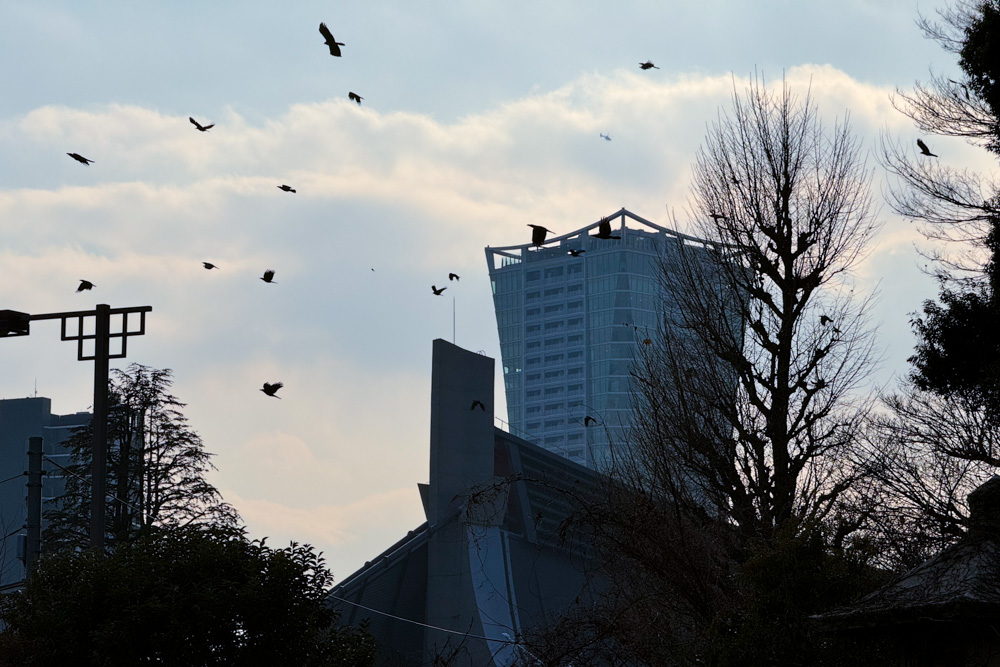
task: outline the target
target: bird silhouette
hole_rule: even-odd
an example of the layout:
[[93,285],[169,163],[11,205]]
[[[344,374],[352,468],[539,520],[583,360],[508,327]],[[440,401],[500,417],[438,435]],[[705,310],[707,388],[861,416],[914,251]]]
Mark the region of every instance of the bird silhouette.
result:
[[937,157],[937,155],[930,152],[928,147],[919,137],[916,141],[919,149],[920,149],[922,155],[934,157]]
[[218,267],[212,263],[208,262],[202,262],[204,268],[208,270],[215,269],[219,268]]
[[263,275],[260,279],[267,283],[274,283],[273,278],[275,274],[275,271],[270,269],[265,271]]
[[196,129],[202,132],[205,132],[214,127],[214,124],[204,125],[201,124],[192,117],[189,117],[189,121],[196,127]]
[[296,193],[296,190],[288,185],[283,184],[279,186],[276,187],[286,192]]
[[337,42],[332,34],[325,24],[322,21],[319,26],[319,31],[324,38],[325,43],[329,46],[330,54],[333,56],[339,57],[342,55],[339,47],[344,45],[344,43]]
[[269,383],[265,382],[260,390],[268,396],[273,397],[280,399],[281,397],[277,396],[276,392],[283,387],[283,382]]
[[85,165],[88,165],[94,161],[80,155],[74,152],[75,153],[67,153],[68,156],[81,163]]
[[532,228],[532,244],[535,246],[540,246],[545,243],[546,233],[553,233],[543,226],[529,223],[526,225]]
[[80,283],[76,291],[79,292],[87,290],[91,290],[96,285],[89,281],[84,279],[80,279]]
[[652,344],[652,340],[650,338],[646,338],[642,341],[644,345],[648,345],[647,346]]
[[568,252],[572,257],[578,257],[582,254],[586,252],[585,250],[581,249],[578,250],[574,249],[569,249]]
[[713,212],[712,212],[708,215],[717,223],[720,219],[723,220],[729,219],[724,215],[719,213]]
[[660,68],[656,66],[651,62],[653,61],[647,61],[639,64],[642,70],[647,70],[653,68],[659,69]]
[[825,326],[833,321],[834,320],[830,317],[825,315],[821,315],[820,318],[820,325]]
[[440,295],[448,288],[446,287],[438,288],[434,285],[432,285],[432,290],[435,296],[436,295]]
[[349,92],[349,99],[356,102],[360,106],[361,102],[364,98],[357,94],[353,92]]
[[454,273],[449,273],[448,277],[450,281],[454,280],[455,281],[459,281],[461,277]]
[[611,141],[611,137],[602,133],[601,132],[600,137],[601,137],[607,141]]
[[596,424],[597,420],[594,418],[590,416],[585,416],[584,421],[584,427],[588,427],[592,424]]
[[594,235],[594,238],[609,240],[607,239],[620,239],[620,236],[611,234],[611,224],[609,219],[605,217],[602,217],[599,223],[598,233]]
[[471,405],[470,410],[474,410],[477,406],[478,407],[484,412],[486,411],[485,406],[482,401],[481,401],[477,399],[473,401]]

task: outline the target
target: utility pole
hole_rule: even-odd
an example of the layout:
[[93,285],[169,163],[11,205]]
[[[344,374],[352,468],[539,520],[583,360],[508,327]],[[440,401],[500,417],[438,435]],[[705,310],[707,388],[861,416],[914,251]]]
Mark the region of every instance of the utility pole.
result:
[[24,560],[25,570],[25,580],[31,577],[40,552],[41,520],[42,490],[42,478],[43,438],[35,436],[28,439],[28,457],[27,492],[26,502],[27,506],[26,535]]

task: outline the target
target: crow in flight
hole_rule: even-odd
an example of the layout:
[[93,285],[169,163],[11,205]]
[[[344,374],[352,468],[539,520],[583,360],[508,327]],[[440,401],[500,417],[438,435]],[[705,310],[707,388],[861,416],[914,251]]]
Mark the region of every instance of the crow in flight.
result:
[[204,268],[208,270],[215,269],[219,268],[218,267],[212,263],[208,262],[202,262]]
[[344,43],[337,42],[332,34],[325,24],[322,21],[319,26],[319,31],[324,38],[325,43],[329,46],[330,54],[333,56],[339,57],[342,55],[339,47],[344,45]]
[[202,132],[205,132],[214,127],[214,123],[207,125],[202,125],[192,117],[189,117],[189,121],[196,127],[196,129]]
[[265,382],[260,390],[268,396],[278,398],[282,398],[278,396],[277,397],[276,392],[283,387],[283,382],[277,382],[272,384]]
[[473,401],[471,405],[470,410],[474,410],[477,406],[478,407],[483,411],[485,412],[485,407],[482,401],[481,401],[477,399]]
[[659,67],[655,66],[651,61],[647,61],[639,64],[642,70],[647,70],[651,68],[654,68],[659,69]]
[[597,423],[596,419],[590,416],[585,416],[584,423],[584,427],[588,427],[592,424]]
[[88,165],[94,161],[80,155],[74,152],[75,153],[67,153],[68,156],[81,163],[85,165]]
[[449,273],[448,277],[450,281],[454,280],[455,281],[459,281],[461,277],[454,273]]
[[80,284],[76,291],[79,292],[87,290],[91,290],[96,285],[89,281],[84,279],[80,279]]
[[529,223],[526,225],[532,228],[532,244],[537,247],[543,245],[545,242],[546,234],[553,232],[542,226]]
[[922,155],[934,157],[937,157],[937,155],[930,152],[928,147],[919,137],[916,141],[919,149],[920,149]]
[[353,92],[349,92],[349,99],[356,102],[360,106],[361,102],[364,98],[357,94]]
[[273,279],[275,271],[270,269],[265,271],[263,275],[260,279],[267,283],[274,283]]
[[572,257],[578,257],[582,254],[586,252],[585,250],[581,249],[577,250],[573,249],[569,249],[568,252]]
[[606,135],[602,133],[599,136],[607,141],[611,141],[611,139],[609,135]]
[[283,184],[281,185],[276,187],[286,192],[296,193],[296,190],[288,185]]
[[620,239],[620,236],[611,234],[611,224],[609,219],[605,217],[602,217],[599,224],[598,233],[593,237],[596,238],[608,240],[609,239]]
[[446,287],[438,288],[434,285],[432,285],[432,290],[435,296],[436,295],[440,295],[448,288]]

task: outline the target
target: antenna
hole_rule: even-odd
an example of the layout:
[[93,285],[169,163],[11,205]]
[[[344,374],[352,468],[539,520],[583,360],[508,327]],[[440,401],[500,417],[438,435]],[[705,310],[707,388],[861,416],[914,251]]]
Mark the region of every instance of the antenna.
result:
[[453,344],[457,346],[456,337],[456,326],[455,305],[455,298],[453,294]]
[[37,376],[34,381],[34,397],[36,398],[38,397],[37,386]]

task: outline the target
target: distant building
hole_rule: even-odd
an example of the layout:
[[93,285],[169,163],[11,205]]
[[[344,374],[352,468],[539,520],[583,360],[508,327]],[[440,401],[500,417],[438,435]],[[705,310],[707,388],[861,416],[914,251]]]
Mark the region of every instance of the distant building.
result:
[[[89,424],[91,413],[83,412],[67,415],[54,415],[51,411],[51,399],[41,397],[29,398],[0,400],[0,480],[4,480],[0,485],[0,529],[3,539],[0,549],[0,587],[22,582],[24,578],[24,566],[19,553],[27,513],[26,502],[26,478],[28,437],[39,436],[43,438],[43,452],[46,457],[65,466],[70,462],[70,453],[62,446],[75,427]],[[51,502],[63,494],[65,487],[64,472],[48,461],[43,461],[43,468],[46,472],[42,479],[43,513]]]
[[[601,239],[590,233],[600,222],[548,239],[542,248],[527,244],[486,248],[501,349],[510,430],[559,455],[591,468],[602,469],[610,454],[608,434],[621,437],[630,422],[631,363],[637,344],[656,333],[660,317],[671,314],[672,304],[665,302],[660,283],[661,261],[669,268],[682,245],[696,252],[705,246],[705,241],[661,227],[623,208],[612,216],[612,235],[621,239]],[[626,227],[627,219],[639,224],[642,228]]]
[[342,613],[341,621],[352,625],[366,618],[379,645],[378,665],[408,667],[435,664],[435,656],[453,658],[446,664],[465,667],[507,666],[524,657],[516,640],[525,632],[543,627],[575,604],[587,604],[601,576],[592,567],[589,540],[574,534],[560,535],[560,525],[574,507],[574,498],[596,490],[599,478],[594,472],[494,427],[494,360],[435,339],[433,347],[429,484],[420,486],[426,521],[331,590],[330,604]]

